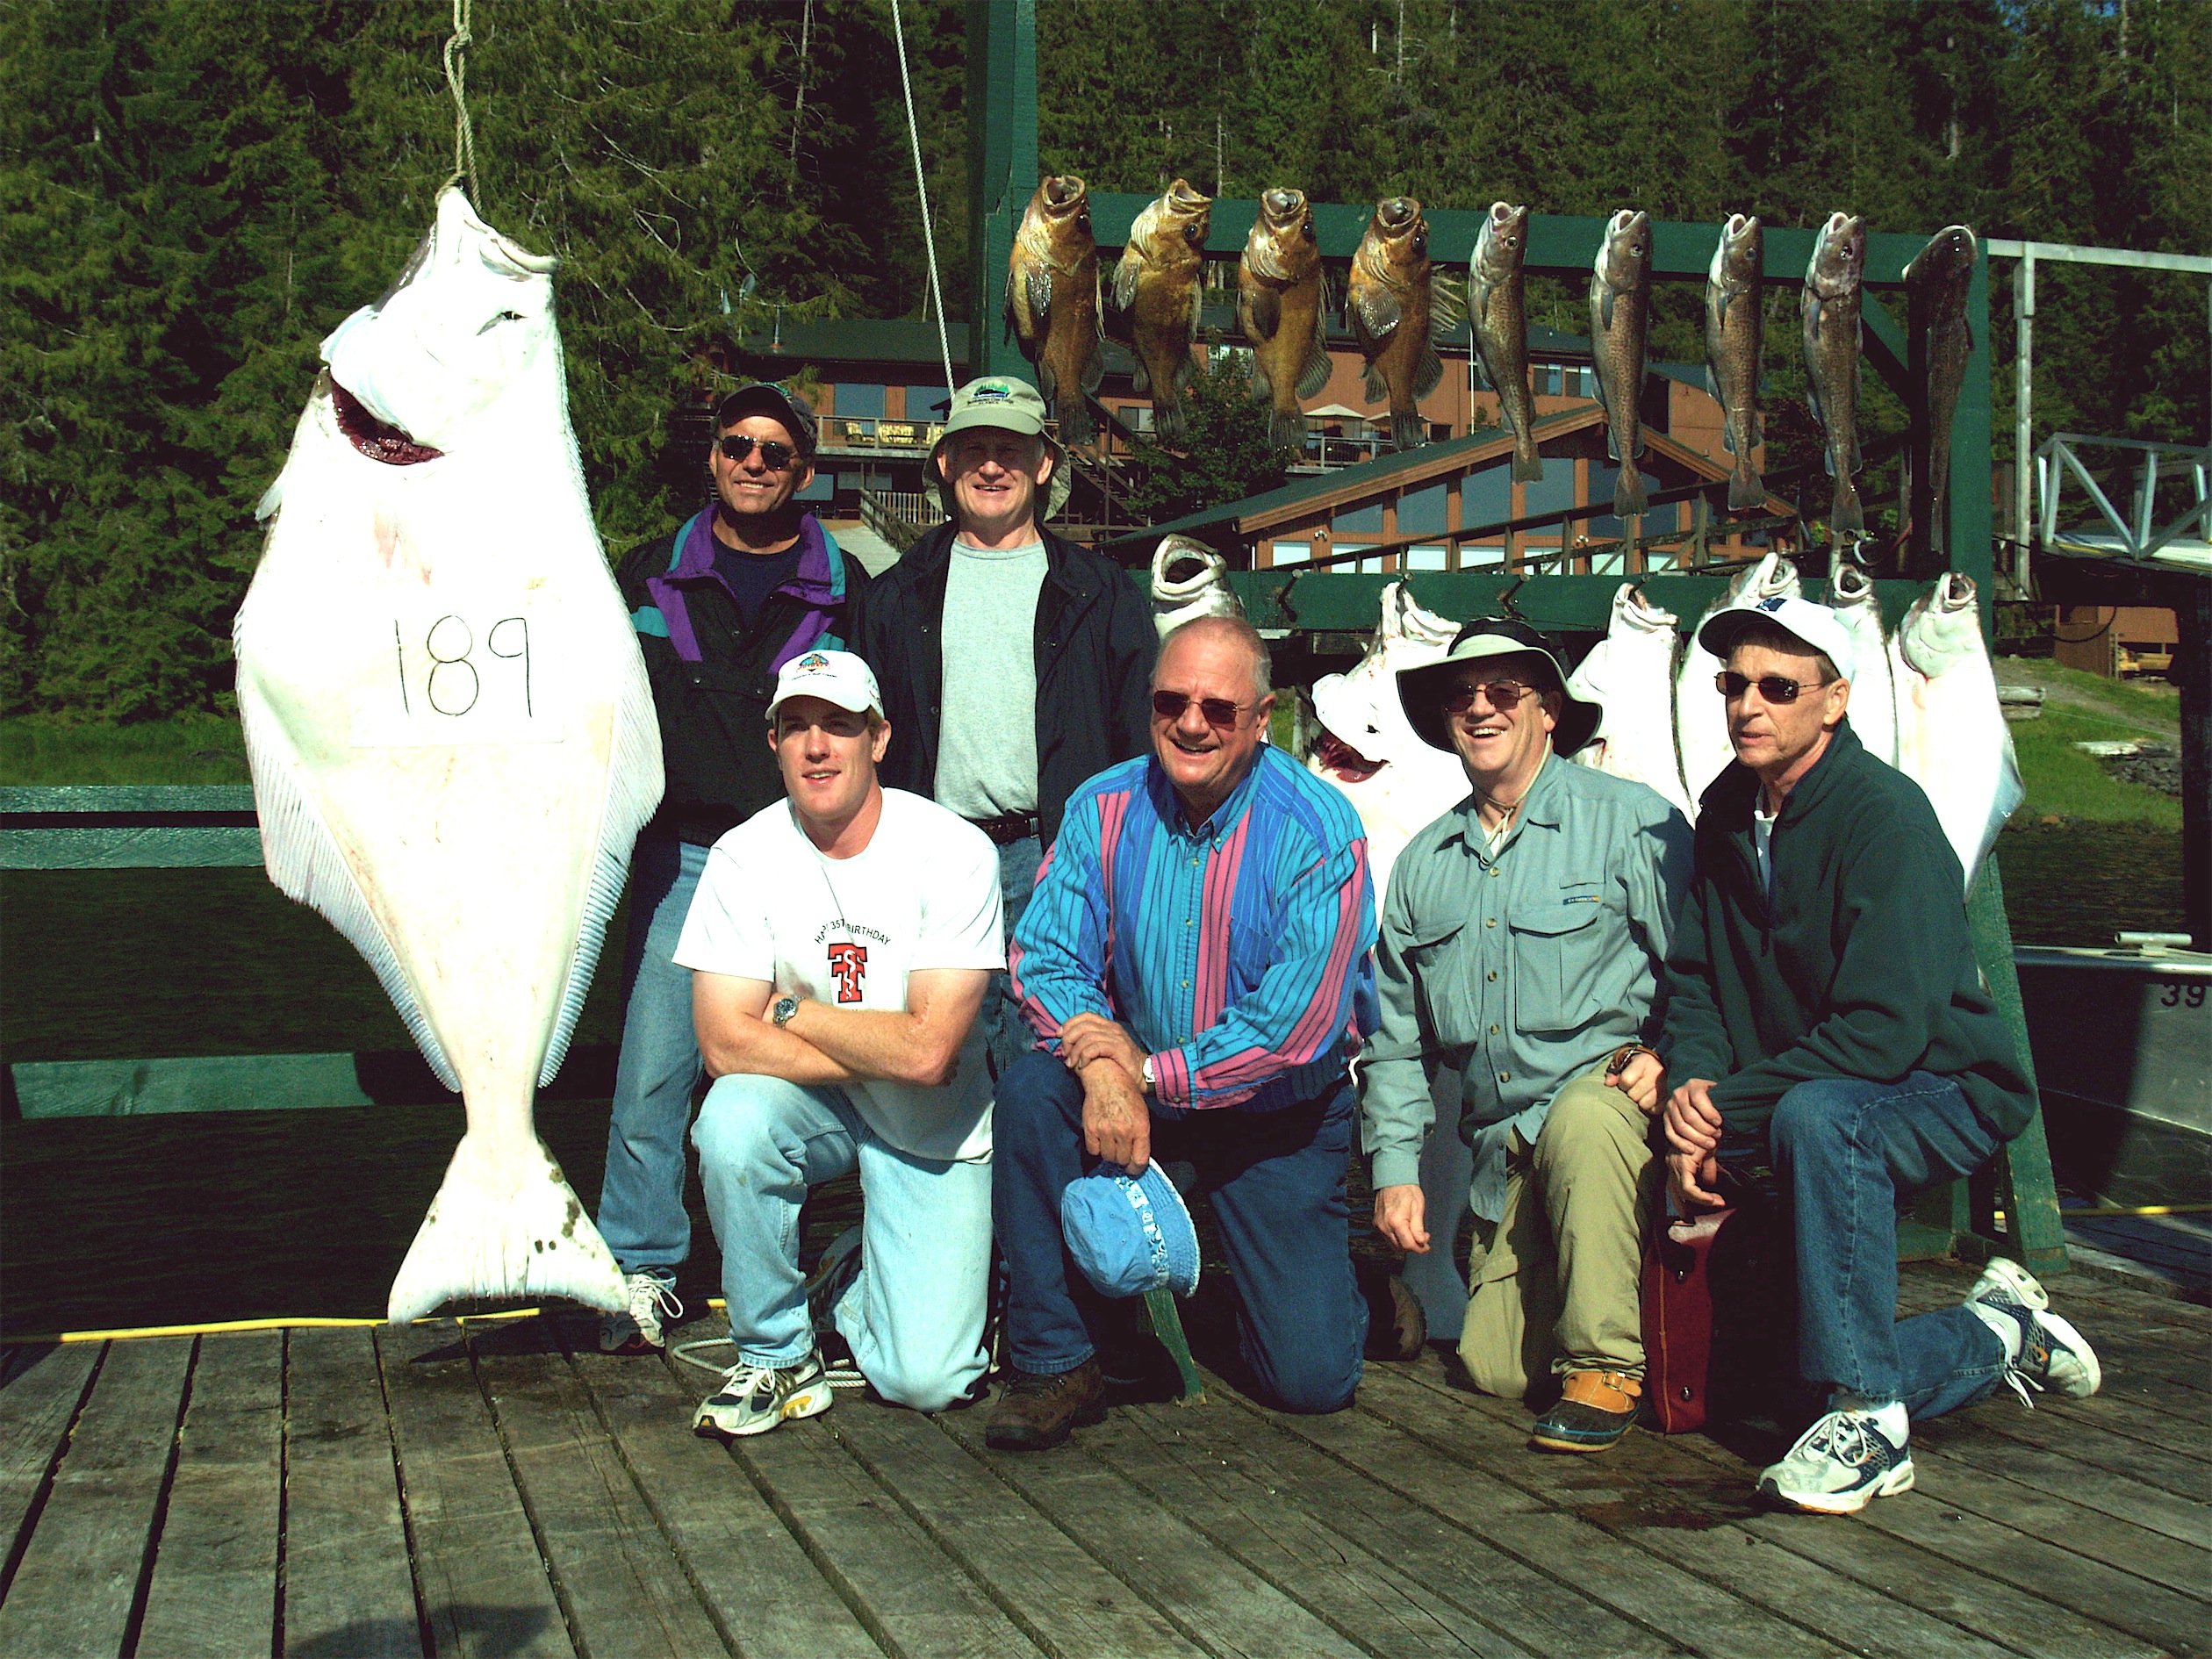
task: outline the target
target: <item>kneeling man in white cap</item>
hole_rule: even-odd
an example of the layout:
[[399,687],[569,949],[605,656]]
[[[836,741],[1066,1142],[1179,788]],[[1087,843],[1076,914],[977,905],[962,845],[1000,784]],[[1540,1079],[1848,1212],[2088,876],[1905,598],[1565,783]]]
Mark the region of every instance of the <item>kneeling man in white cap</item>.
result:
[[[693,1418],[700,1432],[746,1436],[830,1409],[833,1381],[865,1382],[890,1402],[933,1411],[980,1392],[992,1226],[991,1097],[977,1015],[992,973],[1004,966],[997,851],[985,834],[932,801],[880,786],[875,771],[892,737],[873,672],[852,653],[813,650],[784,666],[768,713],[769,736],[788,794],[715,842],[674,957],[693,973],[699,1044],[714,1081],[693,1130],[737,1361]],[[858,1166],[866,1207],[857,1252],[835,1246],[810,1294],[797,1259],[800,1210],[809,1189]]]

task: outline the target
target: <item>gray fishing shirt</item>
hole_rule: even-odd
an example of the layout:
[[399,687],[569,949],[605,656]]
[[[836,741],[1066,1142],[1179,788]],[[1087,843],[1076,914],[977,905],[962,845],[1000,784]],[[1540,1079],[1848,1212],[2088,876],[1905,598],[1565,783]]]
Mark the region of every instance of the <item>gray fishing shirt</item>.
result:
[[1471,1208],[1487,1221],[1503,1216],[1506,1146],[1514,1130],[1533,1141],[1557,1090],[1626,1043],[1655,1041],[1663,1021],[1659,973],[1692,865],[1692,833],[1681,814],[1649,787],[1555,758],[1547,758],[1505,837],[1492,850],[1474,795],[1415,836],[1391,872],[1376,953],[1382,1023],[1365,1046],[1361,1065],[1362,1138],[1376,1188],[1418,1181],[1420,1152],[1434,1116],[1430,1085],[1440,1067],[1456,1068],[1462,1077],[1461,1132],[1475,1153]]
[[985,551],[955,541],[951,550],[943,612],[940,746],[932,794],[939,804],[968,819],[985,819],[1038,810],[1038,766],[1036,724],[1036,614],[1048,563],[1042,540],[1015,549]]

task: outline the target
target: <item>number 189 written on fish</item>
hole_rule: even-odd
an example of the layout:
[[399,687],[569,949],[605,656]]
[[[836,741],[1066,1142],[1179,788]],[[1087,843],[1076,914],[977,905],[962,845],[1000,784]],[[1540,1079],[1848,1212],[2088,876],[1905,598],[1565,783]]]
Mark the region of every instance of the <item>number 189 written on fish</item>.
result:
[[351,743],[357,748],[560,742],[564,735],[544,648],[544,624],[521,608],[494,604],[479,608],[425,608],[413,614],[391,618],[381,651],[385,665],[355,700]]

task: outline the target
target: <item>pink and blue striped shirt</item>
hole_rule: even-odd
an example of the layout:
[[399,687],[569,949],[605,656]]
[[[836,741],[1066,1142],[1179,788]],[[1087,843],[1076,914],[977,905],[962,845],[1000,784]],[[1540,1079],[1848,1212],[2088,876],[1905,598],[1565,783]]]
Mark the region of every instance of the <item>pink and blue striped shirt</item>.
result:
[[1076,792],[1014,937],[1009,966],[1025,1018],[1052,1048],[1063,1022],[1084,1011],[1124,1023],[1154,1060],[1157,1102],[1168,1110],[1227,1107],[1264,1112],[1311,1099],[1342,1080],[1348,1059],[1376,1018],[1372,948],[1377,922],[1363,829],[1345,797],[1272,746],[1261,744],[1244,780],[1206,824],[1189,830],[1161,767],[1148,755],[1097,774]]

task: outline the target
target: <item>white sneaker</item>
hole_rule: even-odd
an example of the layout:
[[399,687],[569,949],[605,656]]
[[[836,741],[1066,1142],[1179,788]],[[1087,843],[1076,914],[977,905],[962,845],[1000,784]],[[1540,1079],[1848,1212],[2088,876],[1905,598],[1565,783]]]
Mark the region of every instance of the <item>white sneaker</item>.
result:
[[783,1368],[763,1367],[743,1361],[724,1370],[722,1388],[702,1403],[693,1416],[694,1431],[743,1437],[768,1433],[787,1418],[814,1417],[830,1410],[835,1403],[833,1389],[817,1353],[810,1353],[803,1361]]
[[2102,1370],[2092,1347],[2069,1321],[2049,1312],[2049,1296],[2036,1278],[2016,1262],[2000,1257],[1992,1259],[1963,1304],[1983,1319],[2005,1344],[2007,1362],[2004,1380],[2032,1410],[2031,1390],[2054,1392],[2072,1397],[2089,1397],[2101,1388]]
[[598,1342],[603,1353],[630,1354],[658,1352],[664,1347],[664,1314],[669,1321],[681,1321],[684,1307],[674,1295],[672,1282],[647,1271],[625,1275],[628,1306],[624,1311],[602,1315]]
[[1813,1425],[1782,1460],[1763,1471],[1757,1484],[1760,1494],[1775,1502],[1810,1512],[1836,1514],[1855,1513],[1875,1497],[1895,1495],[1912,1489],[1915,1473],[1905,1442],[1891,1440],[1875,1411],[1847,1408],[1829,1411]]

